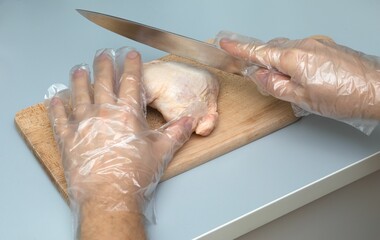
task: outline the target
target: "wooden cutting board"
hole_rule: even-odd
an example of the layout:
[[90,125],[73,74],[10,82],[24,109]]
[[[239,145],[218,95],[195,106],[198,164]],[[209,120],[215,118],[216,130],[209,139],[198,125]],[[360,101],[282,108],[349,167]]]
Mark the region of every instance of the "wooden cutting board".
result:
[[[205,67],[191,61],[171,55],[169,55],[161,59],[167,61],[175,61],[184,62],[208,69],[219,77],[220,85],[220,91],[218,103],[219,119],[218,125],[211,135],[207,137],[201,137],[193,134],[191,138],[177,153],[165,172],[161,180],[165,180],[184,172],[230,151],[275,131],[296,121],[297,119],[293,114],[290,104],[276,99],[272,97],[261,95],[257,90],[254,83],[240,76]],[[63,171],[60,161],[60,156],[53,135],[45,107],[42,103],[23,109],[15,115],[15,123],[22,136],[63,196],[67,201],[66,183],[64,178]],[[150,110],[148,114],[148,121],[152,127],[158,127],[164,123],[162,116],[156,111]]]

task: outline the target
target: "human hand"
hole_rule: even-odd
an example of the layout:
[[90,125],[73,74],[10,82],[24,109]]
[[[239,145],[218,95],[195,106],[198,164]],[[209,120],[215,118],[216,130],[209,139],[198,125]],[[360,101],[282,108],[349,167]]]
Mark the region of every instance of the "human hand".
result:
[[[71,102],[58,94],[52,98],[48,107],[51,121],[60,150],[72,208],[79,219],[79,225],[83,225],[80,231],[82,236],[87,236],[89,229],[104,229],[96,231],[99,236],[103,234],[104,239],[118,239],[113,235],[104,233],[111,229],[115,230],[115,226],[105,229],[108,223],[114,225],[119,212],[142,214],[165,168],[177,150],[190,138],[195,126],[196,119],[191,116],[182,116],[157,130],[149,129],[145,116],[144,92],[142,82],[142,68],[140,55],[135,51],[130,51],[120,67],[115,66],[115,53],[111,50],[103,50],[96,55],[94,62],[94,86],[90,84],[89,69],[83,65],[74,67],[71,74]],[[125,220],[119,222],[121,232],[127,230]],[[97,217],[109,214],[108,220]],[[125,219],[124,214],[119,219]],[[104,223],[109,220],[113,222]]]
[[247,76],[255,82],[261,90],[277,98],[293,103],[297,106],[309,112],[337,119],[380,119],[380,62],[378,58],[361,53],[335,43],[331,40],[321,38],[317,39],[309,38],[298,40],[292,40],[281,38],[272,40],[267,43],[263,43],[257,40],[237,37],[227,33],[223,33],[219,36],[221,48],[233,55],[243,59],[252,64],[259,64],[263,68],[253,67],[247,70]]

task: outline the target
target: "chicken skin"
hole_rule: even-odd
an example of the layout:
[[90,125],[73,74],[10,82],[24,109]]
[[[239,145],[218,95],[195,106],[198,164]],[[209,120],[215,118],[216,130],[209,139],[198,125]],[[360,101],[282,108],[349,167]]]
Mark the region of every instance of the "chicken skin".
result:
[[175,118],[185,111],[191,111],[191,105],[198,101],[204,103],[207,107],[207,113],[199,118],[198,124],[195,129],[196,134],[206,136],[210,134],[214,128],[218,119],[217,104],[217,100],[219,92],[219,83],[217,77],[206,70],[197,68],[183,63],[173,62],[166,62],[158,60],[144,64],[144,85],[146,93],[148,105],[159,110],[167,122]]

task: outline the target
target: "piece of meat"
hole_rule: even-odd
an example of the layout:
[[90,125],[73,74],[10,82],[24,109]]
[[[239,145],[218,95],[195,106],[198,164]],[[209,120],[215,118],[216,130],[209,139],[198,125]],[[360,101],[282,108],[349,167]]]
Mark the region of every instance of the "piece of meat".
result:
[[194,131],[199,135],[205,136],[209,135],[214,128],[218,119],[217,106],[217,99],[219,92],[219,83],[217,77],[206,70],[194,67],[183,63],[173,62],[166,62],[157,60],[144,64],[144,85],[146,92],[148,105],[159,110],[167,122],[175,118],[185,110],[189,111],[189,106],[197,101],[201,101],[207,105],[207,114],[201,117]]

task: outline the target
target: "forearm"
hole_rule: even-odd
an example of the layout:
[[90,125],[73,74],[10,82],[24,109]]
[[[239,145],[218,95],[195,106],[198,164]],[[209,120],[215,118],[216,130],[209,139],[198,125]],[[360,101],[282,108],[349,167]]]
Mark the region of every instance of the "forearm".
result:
[[135,240],[146,239],[144,224],[144,219],[143,215],[134,211],[124,211],[126,210],[119,211],[106,209],[102,202],[92,199],[84,202],[82,204],[79,215],[79,225],[77,231],[78,240],[105,240],[109,239],[116,240]]

